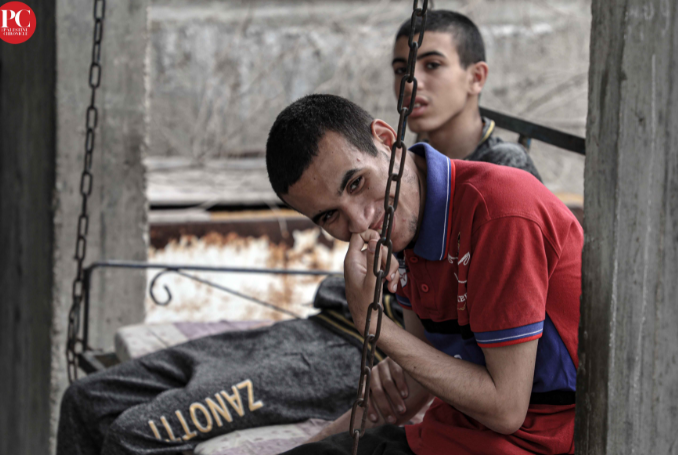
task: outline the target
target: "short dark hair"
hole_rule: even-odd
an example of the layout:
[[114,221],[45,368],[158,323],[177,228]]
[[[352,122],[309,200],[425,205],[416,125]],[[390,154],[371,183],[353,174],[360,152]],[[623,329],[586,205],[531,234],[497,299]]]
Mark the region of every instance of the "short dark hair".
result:
[[266,147],[266,161],[269,179],[274,190],[279,197],[288,193],[289,188],[299,180],[318,152],[318,143],[327,132],[331,131],[341,134],[356,148],[375,157],[378,153],[372,137],[371,124],[374,119],[369,113],[354,103],[339,96],[324,94],[314,94],[303,97],[291,104],[279,114],[270,130]]
[[[453,36],[461,66],[465,69],[470,65],[481,61],[485,61],[485,49],[483,40],[479,30],[475,24],[466,16],[462,14],[447,10],[431,10],[427,12],[427,17],[425,27],[425,32],[448,32]],[[407,19],[401,26],[396,36],[396,41],[403,36],[409,37],[411,26],[411,19]],[[415,35],[421,32],[421,18],[417,17],[415,24]]]

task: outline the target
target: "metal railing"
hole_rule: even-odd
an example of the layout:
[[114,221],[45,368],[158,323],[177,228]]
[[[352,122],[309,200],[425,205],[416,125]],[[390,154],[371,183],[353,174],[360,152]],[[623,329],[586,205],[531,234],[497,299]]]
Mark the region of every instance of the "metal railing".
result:
[[74,334],[77,338],[69,341],[71,346],[82,346],[81,350],[70,353],[77,362],[77,367],[89,374],[103,369],[115,363],[115,354],[97,351],[92,348],[89,343],[89,331],[91,296],[92,273],[99,269],[107,269],[143,270],[154,269],[159,270],[150,281],[148,289],[149,295],[155,304],[163,306],[168,305],[172,299],[172,294],[168,286],[162,285],[166,295],[165,299],[159,299],[155,292],[155,285],[160,277],[169,273],[174,273],[183,277],[236,296],[295,318],[303,317],[291,311],[260,299],[244,294],[236,290],[186,272],[232,273],[317,276],[324,276],[337,274],[337,272],[318,270],[299,270],[256,268],[202,266],[187,264],[152,263],[137,261],[129,261],[110,260],[95,262],[83,269],[82,292],[82,312],[77,314],[79,325],[82,329],[82,336],[78,333]]

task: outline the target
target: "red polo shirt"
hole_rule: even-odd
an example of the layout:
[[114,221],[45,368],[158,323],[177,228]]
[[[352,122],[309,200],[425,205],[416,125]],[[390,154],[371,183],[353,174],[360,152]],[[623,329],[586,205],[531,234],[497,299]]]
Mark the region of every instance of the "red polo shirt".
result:
[[417,455],[449,453],[458,454],[551,454],[574,453],[574,395],[576,380],[581,260],[584,232],[568,208],[530,174],[521,170],[484,163],[450,160],[426,144],[417,144],[410,149],[427,159],[427,191],[422,225],[415,246],[399,255],[401,280],[396,296],[403,307],[414,311],[422,321],[429,341],[438,349],[452,356],[481,365],[485,364],[482,348],[505,346],[539,339],[530,406],[523,426],[513,435],[498,434],[437,398],[421,423],[407,427],[408,444]]

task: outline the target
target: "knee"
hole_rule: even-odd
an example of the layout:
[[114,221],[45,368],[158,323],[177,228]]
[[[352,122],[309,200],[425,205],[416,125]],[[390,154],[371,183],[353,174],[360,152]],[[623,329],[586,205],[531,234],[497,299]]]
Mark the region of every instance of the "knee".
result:
[[72,384],[67,388],[62,398],[61,405],[61,412],[75,410],[81,408],[82,404],[87,402],[88,398],[87,397],[88,391],[83,379]]
[[187,450],[191,447],[180,439],[175,441],[158,439],[149,426],[148,421],[143,411],[139,409],[130,409],[119,416],[115,421],[111,423],[105,438],[101,453],[103,455],[129,455],[149,452],[157,449],[165,453],[171,448],[174,453],[179,453],[183,450]]

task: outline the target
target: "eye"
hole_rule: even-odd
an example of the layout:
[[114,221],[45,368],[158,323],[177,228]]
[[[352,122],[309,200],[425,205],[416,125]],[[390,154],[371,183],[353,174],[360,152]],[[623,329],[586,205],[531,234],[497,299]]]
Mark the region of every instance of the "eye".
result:
[[392,71],[394,71],[394,75],[399,76],[401,76],[405,74],[406,72],[406,68],[404,67],[397,67]]
[[440,63],[436,62],[427,62],[425,67],[429,70],[434,70],[441,66]]
[[352,193],[356,191],[360,188],[361,184],[363,181],[363,177],[361,176],[357,178],[354,181],[349,184],[349,193]]
[[330,210],[326,212],[325,212],[321,218],[320,219],[321,225],[324,225],[330,222],[335,218],[336,210]]

